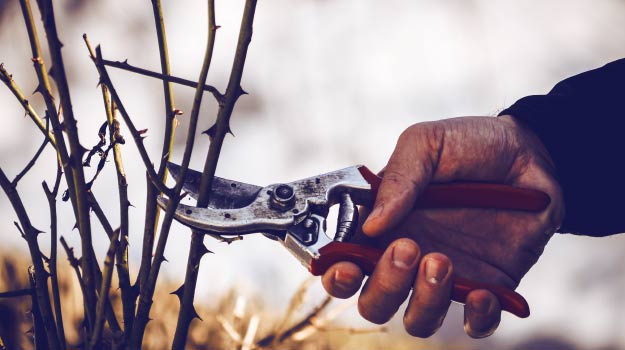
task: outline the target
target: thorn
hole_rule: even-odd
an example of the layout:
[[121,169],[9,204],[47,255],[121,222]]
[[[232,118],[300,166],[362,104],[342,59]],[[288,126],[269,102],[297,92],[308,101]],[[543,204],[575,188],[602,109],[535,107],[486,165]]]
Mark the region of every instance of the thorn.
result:
[[123,62],[123,64],[128,65],[128,59],[126,58]]
[[219,25],[215,25],[215,30],[219,29],[222,27]]
[[137,208],[129,201],[127,201],[127,205],[130,207]]
[[55,73],[55,69],[54,66],[51,66],[48,72],[48,75],[54,78]]
[[196,310],[194,306],[193,305],[192,310],[193,313],[191,319],[196,318],[200,320],[200,321],[204,321],[203,320],[199,315]]
[[174,109],[173,113],[175,114],[173,115],[182,115],[185,113],[182,110],[178,109]]
[[215,253],[206,248],[207,247],[203,244],[199,247],[200,257],[200,258],[206,254],[209,253]]
[[232,135],[234,138],[235,136],[230,127],[230,124],[229,126],[228,124],[226,133],[228,133]]
[[171,295],[176,295],[179,299],[181,302],[184,292],[184,284],[182,284],[178,289],[174,291],[169,293]]
[[90,150],[81,145],[79,145],[80,147],[79,151],[83,154],[89,152],[90,152]]
[[163,257],[163,261],[165,262],[169,262],[169,261],[164,255]]
[[248,91],[247,93],[243,88],[239,86],[239,96],[244,95],[248,95]]
[[34,91],[33,90],[32,95],[34,95],[38,93],[42,94],[43,96],[43,89],[41,84],[38,84]]
[[74,226],[73,226],[72,230],[77,229],[78,229],[79,225],[78,227],[78,222],[75,222]]
[[42,231],[32,226],[31,225],[31,229],[35,232],[36,235],[42,234],[40,233],[45,233],[45,231]]
[[96,86],[96,88],[100,87],[102,85],[107,85],[104,82],[103,78],[101,77],[99,77],[98,82]]
[[209,136],[209,140],[211,141],[214,139],[216,132],[216,124],[213,124],[211,127],[201,133]]

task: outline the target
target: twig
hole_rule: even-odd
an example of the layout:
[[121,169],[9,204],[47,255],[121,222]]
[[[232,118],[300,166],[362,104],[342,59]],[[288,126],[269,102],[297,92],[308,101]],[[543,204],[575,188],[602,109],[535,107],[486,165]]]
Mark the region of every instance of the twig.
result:
[[[161,228],[160,234],[151,268],[149,270],[149,275],[145,283],[141,285],[141,291],[137,313],[132,337],[131,338],[130,347],[139,347],[149,318],[149,312],[151,307],[153,295],[161,264],[164,260],[164,252],[170,229],[173,219],[173,215],[180,199],[179,193],[181,192],[184,181],[179,181],[176,185],[173,191],[174,196],[170,196]],[[185,148],[181,165],[180,178],[184,178],[188,169],[195,140],[194,136],[196,131],[203,91],[201,88],[206,80],[212,56],[212,52],[214,45],[209,38],[203,64],[198,82],[195,96],[190,118]],[[212,1],[209,1],[209,17],[213,12],[214,6],[211,7]],[[192,318],[197,315],[192,306],[190,313]],[[183,348],[186,341],[186,331],[181,344]],[[177,344],[177,339],[175,335],[174,343]],[[207,253],[206,249],[202,254]],[[175,350],[176,345],[172,346]],[[214,24],[214,16],[212,22]]]
[[[157,198],[160,192],[147,180],[147,186],[144,228],[144,237],[142,247],[142,257],[137,281],[139,288],[143,288],[149,275],[152,265],[152,252],[154,247],[155,235],[158,227],[160,212],[160,208],[157,204]],[[165,129],[160,163],[158,171],[159,180],[165,183],[168,175],[167,164],[172,154],[175,131],[175,120],[177,112],[175,108],[174,97],[172,87],[170,82],[163,80],[163,89],[165,104]],[[167,40],[164,19],[160,0],[152,0],[152,9],[157,37],[161,67],[161,73],[164,75],[170,75],[170,67]],[[127,338],[131,335],[129,331]]]
[[290,321],[294,314],[304,305],[305,301],[305,297],[310,286],[316,279],[313,277],[309,277],[301,284],[295,293],[292,297],[287,310],[281,322],[276,329],[274,338],[277,339],[284,333],[287,325]]
[[[82,157],[84,153],[84,147],[80,144],[76,120],[74,116],[70,94],[63,57],[61,51],[62,45],[57,32],[52,0],[38,0],[38,5],[42,18],[52,62],[55,82],[58,90],[64,118],[64,125],[68,138],[70,149],[69,162],[73,181],[75,201],[73,202],[78,220],[78,226],[81,238],[81,247],[83,252],[87,252],[93,249],[91,233],[89,206],[87,200],[87,190],[82,164]],[[93,322],[95,299],[94,262],[90,254],[84,254],[81,262],[86,290],[87,312]],[[66,173],[70,169],[65,169]]]
[[229,337],[239,346],[242,342],[242,337],[239,333],[235,328],[235,326],[228,322],[223,316],[217,314],[216,318],[218,322],[224,330]]
[[[46,350],[49,349],[48,345],[46,342],[46,334],[47,330],[40,309],[37,297],[34,294],[30,296],[32,301],[31,308],[31,313],[33,320],[33,331],[35,347],[37,349],[42,349]],[[29,266],[28,270],[29,280],[30,285],[32,289],[36,289],[37,282],[36,281],[36,273],[33,266]]]
[[242,343],[241,350],[251,350],[254,346],[254,340],[258,327],[261,318],[257,315],[253,315],[250,320],[244,337]]
[[101,61],[102,57],[100,45],[96,49],[96,59],[95,63],[100,75],[100,83],[106,85],[110,93],[111,97],[130,131],[134,141],[140,154],[150,178],[153,184],[162,192],[169,195],[171,191],[159,178],[156,172],[143,143],[144,136],[141,135],[147,130],[138,130],[133,123],[113,85],[105,68]]
[[22,171],[17,175],[16,176],[12,182],[14,186],[18,186],[17,185],[22,178],[34,165],[41,154],[47,145],[49,141],[48,138],[44,138],[44,140],[39,148],[35,154]]
[[0,78],[13,94],[24,109],[26,113],[36,125],[48,140],[52,143],[55,148],[57,147],[55,137],[53,133],[49,131],[46,125],[36,112],[32,107],[32,106],[26,98],[22,91],[13,79],[11,74],[7,71],[3,64],[0,64]]
[[102,91],[109,127],[109,133],[111,145],[113,145],[113,152],[118,183],[119,204],[120,218],[120,243],[117,252],[117,271],[121,292],[124,326],[124,336],[129,337],[131,333],[137,296],[138,295],[131,285],[130,280],[128,258],[129,222],[129,209],[130,203],[128,197],[128,185],[124,168],[120,146],[120,138],[124,140],[120,133],[120,124],[116,117],[114,105],[110,100],[107,88],[102,85]]
[[50,272],[53,303],[56,317],[56,324],[59,340],[62,348],[66,347],[60,295],[60,290],[58,282],[57,263],[57,256],[58,234],[56,199],[62,175],[62,171],[61,167],[57,165],[57,173],[52,191],[44,180],[42,184],[48,202],[50,214],[50,221],[51,236],[50,240],[51,250],[48,265]]
[[332,298],[328,296],[306,316],[303,319],[280,334],[274,333],[267,336],[260,340],[255,344],[259,347],[266,347],[270,346],[273,348],[282,343],[288,340],[296,334],[302,331],[308,327],[313,326],[320,313],[328,306],[332,299]]
[[24,237],[27,241],[33,265],[35,269],[35,287],[36,297],[42,317],[49,346],[53,349],[60,349],[60,343],[58,338],[53,314],[48,292],[47,282],[48,274],[44,267],[39,246],[37,240],[37,236],[40,231],[33,227],[24,206],[20,196],[16,189],[5,175],[4,171],[0,167],[0,184],[11,204],[19,220],[21,226],[24,232]]
[[1,292],[0,294],[0,298],[10,298],[26,296],[30,296],[35,294],[33,288],[29,288],[27,289],[23,289],[5,292]]
[[84,283],[80,269],[80,263],[74,254],[73,249],[67,243],[63,236],[60,237],[60,242],[64,249],[66,253],[70,266],[73,268],[83,295],[85,291],[85,287]]
[[[207,154],[200,186],[200,192],[197,204],[198,207],[207,207],[211,188],[223,142],[226,134],[231,132],[229,122],[236,101],[244,92],[240,85],[247,52],[252,36],[252,29],[256,6],[256,0],[246,0],[240,28],[238,41],[235,55],[227,88],[224,97],[224,103],[220,104],[216,124],[208,130],[211,143]],[[200,259],[206,251],[203,241],[204,233],[193,231],[184,284],[185,289],[179,314],[177,328],[173,345],[174,350],[184,349],[189,328],[193,315],[192,311],[195,291],[199,269]],[[214,34],[217,28],[214,15],[214,0],[209,0],[209,8],[213,10],[209,12],[209,38],[214,39]],[[206,50],[212,50],[211,39]],[[183,174],[180,179],[184,179]]]
[[[167,74],[163,74],[155,72],[129,64],[127,60],[123,61],[115,61],[103,59],[103,64],[107,66],[112,67],[155,78],[168,82],[190,87],[197,88],[198,83],[194,81],[174,76]],[[205,91],[212,93],[215,98],[219,103],[224,96],[213,86],[206,84],[201,88]]]
[[106,305],[108,302],[109,296],[109,292],[111,285],[116,253],[119,242],[120,229],[118,229],[113,232],[104,263],[104,268],[102,282],[101,281],[99,296],[96,308],[96,319],[94,329],[90,340],[88,349],[93,349],[97,347],[99,343],[104,323]]

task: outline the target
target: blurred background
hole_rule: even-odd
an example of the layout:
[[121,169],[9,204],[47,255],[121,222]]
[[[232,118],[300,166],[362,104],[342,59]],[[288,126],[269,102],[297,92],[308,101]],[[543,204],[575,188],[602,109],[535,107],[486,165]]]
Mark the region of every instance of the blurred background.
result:
[[[230,125],[236,137],[227,137],[216,175],[260,185],[293,180],[360,163],[376,170],[384,166],[400,133],[412,123],[466,115],[493,115],[525,95],[546,93],[557,81],[625,56],[625,1],[543,0],[521,1],[454,0],[450,1],[262,0],[258,5],[242,86],[250,94],[240,98]],[[415,347],[497,348],[625,348],[625,235],[597,239],[556,234],[538,263],[522,282],[518,290],[532,306],[532,316],[524,321],[505,314],[498,332],[486,340],[472,341],[462,333],[462,308],[454,304],[441,331],[428,341],[415,341]],[[104,57],[159,71],[158,50],[150,1],[64,0],[55,4],[76,116],[83,146],[96,145],[98,128],[105,119],[96,71],[83,44],[82,34],[87,32],[93,44],[101,44]],[[308,274],[281,246],[261,237],[248,237],[229,246],[207,238],[205,243],[215,254],[205,256],[202,263],[196,301],[209,304],[232,287],[279,310]],[[164,1],[164,10],[173,75],[195,80],[199,73],[207,35],[206,2],[191,0]],[[160,81],[109,68],[110,73],[137,127],[149,129],[146,144],[155,161],[160,151],[163,129],[163,101]],[[4,85],[0,89],[3,126],[0,130],[0,163],[11,177],[22,169],[40,145],[43,138]],[[25,29],[17,2],[0,0],[0,59],[26,93],[37,87]],[[223,91],[229,76],[244,0],[216,0],[218,30],[214,57],[208,81]],[[128,134],[123,150],[131,203],[130,262],[136,273],[140,259],[145,191],[144,168]],[[54,180],[54,154],[49,147],[40,162],[18,186],[36,227],[46,231],[49,226],[47,203],[39,183]],[[181,284],[191,235],[188,229],[176,223],[171,232],[161,279]],[[3,250],[26,252],[26,245],[13,225],[15,215],[3,192],[0,196],[0,232]],[[114,222],[118,222],[114,166],[110,162],[92,190]],[[188,113],[180,117],[174,161],[180,160],[194,89],[175,85],[176,107]],[[69,203],[60,202],[61,234],[76,246],[78,241]],[[205,94],[199,130],[207,129],[215,119],[217,107],[210,94]],[[402,334],[400,315],[390,322],[389,334],[378,334],[380,347],[392,349],[393,340]],[[190,167],[202,169],[209,139],[199,133]],[[355,327],[369,327],[352,307],[341,321]],[[95,222],[94,239],[102,257],[109,241]],[[39,95],[31,101],[41,113],[44,108]],[[40,235],[41,246],[49,249],[48,234]]]

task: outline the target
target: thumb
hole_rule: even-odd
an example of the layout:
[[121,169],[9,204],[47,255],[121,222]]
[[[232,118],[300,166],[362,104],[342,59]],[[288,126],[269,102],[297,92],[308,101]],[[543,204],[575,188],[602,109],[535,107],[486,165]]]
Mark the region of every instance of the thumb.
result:
[[418,124],[406,130],[401,135],[385,169],[381,184],[380,184],[373,209],[363,225],[362,229],[365,234],[372,237],[378,236],[399,224],[412,210],[415,200],[431,180],[435,165],[438,161],[438,151],[430,145],[438,145],[442,142],[423,142],[423,133],[416,127]]

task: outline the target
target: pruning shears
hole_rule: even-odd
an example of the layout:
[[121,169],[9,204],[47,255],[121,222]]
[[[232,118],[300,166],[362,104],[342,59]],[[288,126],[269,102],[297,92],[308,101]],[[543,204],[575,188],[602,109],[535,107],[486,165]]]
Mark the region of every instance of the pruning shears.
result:
[[[382,179],[361,164],[343,169],[287,183],[274,184],[263,187],[217,177],[213,179],[208,208],[203,208],[181,204],[176,207],[175,219],[186,226],[208,233],[229,236],[260,233],[279,242],[289,251],[314,275],[321,275],[333,264],[342,261],[349,261],[357,264],[367,276],[372,273],[383,252],[381,249],[349,242],[358,226],[358,206],[372,206]],[[550,202],[549,196],[542,191],[489,183],[459,183],[430,184],[413,204],[416,209],[471,208],[486,208],[535,212],[543,211]],[[498,296],[502,309],[522,318],[528,317],[530,312],[526,300],[517,292],[498,286],[486,284],[455,276],[451,299],[464,304],[469,293],[476,289],[486,289]],[[180,166],[169,162],[168,167],[175,181],[184,181],[183,188],[194,200],[198,198],[202,173],[189,169],[184,179],[179,178]],[[332,240],[326,233],[326,221],[330,207],[339,204],[336,234]],[[168,202],[167,198],[159,197],[159,205],[164,208]]]

